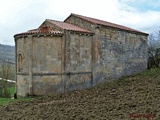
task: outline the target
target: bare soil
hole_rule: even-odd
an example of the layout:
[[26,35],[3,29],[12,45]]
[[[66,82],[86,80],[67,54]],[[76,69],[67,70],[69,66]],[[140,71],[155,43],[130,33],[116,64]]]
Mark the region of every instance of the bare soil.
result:
[[49,96],[37,97],[30,101],[18,101],[7,105],[0,108],[0,119],[4,120],[8,119],[9,120],[33,120],[31,119],[38,120],[54,120],[52,119],[61,120],[136,120],[144,119],[145,120],[154,118],[156,120],[160,120],[160,69],[155,70],[148,70],[139,74],[121,78],[112,82],[108,82],[101,84],[89,89],[70,92],[68,93],[53,95]]

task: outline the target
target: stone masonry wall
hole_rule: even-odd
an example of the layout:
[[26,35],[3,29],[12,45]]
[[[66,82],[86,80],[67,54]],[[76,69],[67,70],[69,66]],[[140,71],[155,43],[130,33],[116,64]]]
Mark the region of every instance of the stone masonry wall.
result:
[[29,94],[42,95],[47,94],[51,94],[59,92],[65,92],[73,90],[82,89],[92,86],[92,36],[87,34],[81,34],[67,31],[63,37],[55,36],[32,36],[23,38],[19,38],[16,40],[17,44],[17,54],[19,52],[23,53],[24,58],[23,61],[23,71],[17,71],[17,96],[26,96]]
[[144,70],[147,68],[147,35],[141,34],[131,33],[127,31],[120,30],[112,28],[94,24],[84,20],[75,16],[70,16],[65,22],[74,24],[78,26],[83,27],[95,33],[93,37],[93,43],[92,45],[94,49],[93,50],[93,63],[92,61],[93,69],[93,85],[95,85],[100,82],[105,81],[111,78],[117,78],[121,76],[130,74]]
[[[19,53],[22,53],[24,58],[23,59],[23,69],[22,73],[24,74],[19,74],[20,72],[18,70],[18,64],[17,65],[17,72],[16,70],[17,74],[17,78],[16,87],[17,95],[20,96],[27,96],[27,93],[29,93],[29,63],[28,60],[29,62],[30,47],[29,49],[30,43],[29,38],[25,37],[24,38],[20,38],[16,40],[16,45],[17,43],[16,50],[16,55],[17,53],[16,57]],[[16,59],[17,63],[18,63],[18,58]]]
[[61,84],[62,64],[62,37],[40,36],[42,37],[33,37],[33,55],[32,59],[33,65],[32,64],[33,76],[33,93],[37,95],[41,95],[53,92],[60,92],[61,86],[60,88]]
[[19,52],[23,53],[24,57],[23,62],[23,70],[21,71],[17,71],[17,92],[18,96],[25,96],[29,94],[33,94],[40,95],[49,93],[54,92],[60,92],[61,88],[61,83],[62,75],[61,77],[62,71],[62,42],[62,37],[44,36],[39,37],[35,36],[37,37],[30,37],[20,38],[16,40],[17,44],[17,55]]
[[93,24],[87,21],[81,19],[75,16],[73,16],[69,17],[69,18],[65,20],[65,22],[79,26],[88,30],[92,30],[90,31],[95,32],[96,25]]
[[93,83],[95,84],[102,81],[106,80],[110,78],[117,78],[124,75],[133,74],[133,73],[145,70],[147,67],[147,37],[145,36],[118,30],[113,29],[104,27],[100,27],[96,29],[96,38],[95,43],[97,47],[96,51],[96,55],[95,58],[97,63],[95,64],[94,69],[94,78]]
[[66,35],[65,52],[64,61],[65,59],[64,69],[64,73],[68,74],[67,75],[63,75],[64,87],[64,91],[69,91],[79,89],[87,88],[91,86],[92,74],[92,36],[84,34],[76,34],[72,32],[67,32]]
[[62,43],[62,55],[63,53],[62,60],[62,76],[61,87],[62,92],[70,91],[73,90],[86,88],[92,86],[91,84],[92,76],[92,38],[94,37],[89,34],[81,33],[76,33],[73,31],[63,31],[58,28],[52,24],[48,23],[50,22],[45,22],[40,26],[50,26],[57,30],[59,30],[63,32],[64,33],[64,37]]
[[59,92],[65,92],[73,90],[82,89],[90,87],[95,85],[101,82],[109,80],[111,78],[117,78],[121,76],[130,74],[144,70],[147,68],[147,35],[141,34],[132,33],[125,31],[112,28],[100,25],[96,25],[86,21],[74,16],[70,16],[65,22],[71,23],[90,30],[96,34],[93,35],[64,30],[62,30],[51,24],[45,21],[41,26],[51,26],[57,30],[61,30],[64,34],[63,36],[31,36],[19,38],[16,39],[16,54],[22,53],[24,58],[23,59],[23,71],[17,71],[17,96],[26,96],[29,94],[34,94],[38,95],[51,94]]

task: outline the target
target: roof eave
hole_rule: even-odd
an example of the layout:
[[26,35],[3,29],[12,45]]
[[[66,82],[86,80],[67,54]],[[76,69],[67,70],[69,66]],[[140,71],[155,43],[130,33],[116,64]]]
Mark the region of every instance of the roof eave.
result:
[[[109,27],[116,29],[117,29],[125,31],[132,33],[135,33],[147,36],[150,34],[138,31],[133,31],[119,28],[111,26],[101,25],[103,24],[98,24],[94,22],[87,20],[84,18],[77,15],[73,13],[71,13],[64,21],[64,22],[68,19],[73,15],[74,16],[82,19],[88,22],[93,24],[98,25]],[[117,23],[117,25],[118,25],[118,24]]]
[[30,34],[32,33],[28,34],[21,33],[19,34],[14,35],[15,40],[17,38],[28,37],[29,35],[34,36],[39,36],[37,37],[42,36],[63,36],[64,34],[63,33],[59,33],[49,34],[34,34],[36,33]]

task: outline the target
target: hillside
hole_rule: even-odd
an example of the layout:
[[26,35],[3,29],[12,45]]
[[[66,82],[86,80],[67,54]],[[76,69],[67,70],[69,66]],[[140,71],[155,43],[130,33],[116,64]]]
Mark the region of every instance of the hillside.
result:
[[14,46],[4,45],[0,44],[0,62],[2,62],[4,60],[8,60],[12,62],[15,62],[15,47]]
[[0,109],[0,119],[42,119],[73,120],[78,119],[93,120],[131,120],[143,118],[145,120],[148,118],[156,118],[156,120],[160,120],[160,69],[153,70],[148,70],[138,74],[121,78],[112,82],[108,82],[101,84],[89,89],[79,91],[75,91],[63,94],[60,94],[52,96],[47,96],[34,98],[32,101],[18,101],[10,104]]

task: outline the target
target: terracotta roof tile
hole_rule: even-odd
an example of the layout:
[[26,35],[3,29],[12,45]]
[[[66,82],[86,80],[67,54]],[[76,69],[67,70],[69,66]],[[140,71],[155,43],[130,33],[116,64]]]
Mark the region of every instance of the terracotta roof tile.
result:
[[47,21],[49,21],[51,23],[64,30],[68,30],[80,32],[89,33],[93,34],[94,33],[90,31],[85,29],[72,24],[67,23],[59,21],[58,21],[47,19]]
[[62,32],[55,30],[51,29],[53,28],[48,27],[44,26],[46,27],[41,27],[37,29],[33,29],[26,32],[21,33],[14,35],[14,37],[26,35],[62,35]]
[[[122,25],[115,24],[110,22],[105,21],[93,18],[80,15],[72,13],[69,17],[72,15],[80,18],[89,22],[93,23],[94,24],[101,25],[105,26],[119,29],[128,31],[138,33],[149,35],[146,33],[144,33],[134,29],[127,27],[126,27]],[[64,20],[65,21],[68,19]]]

